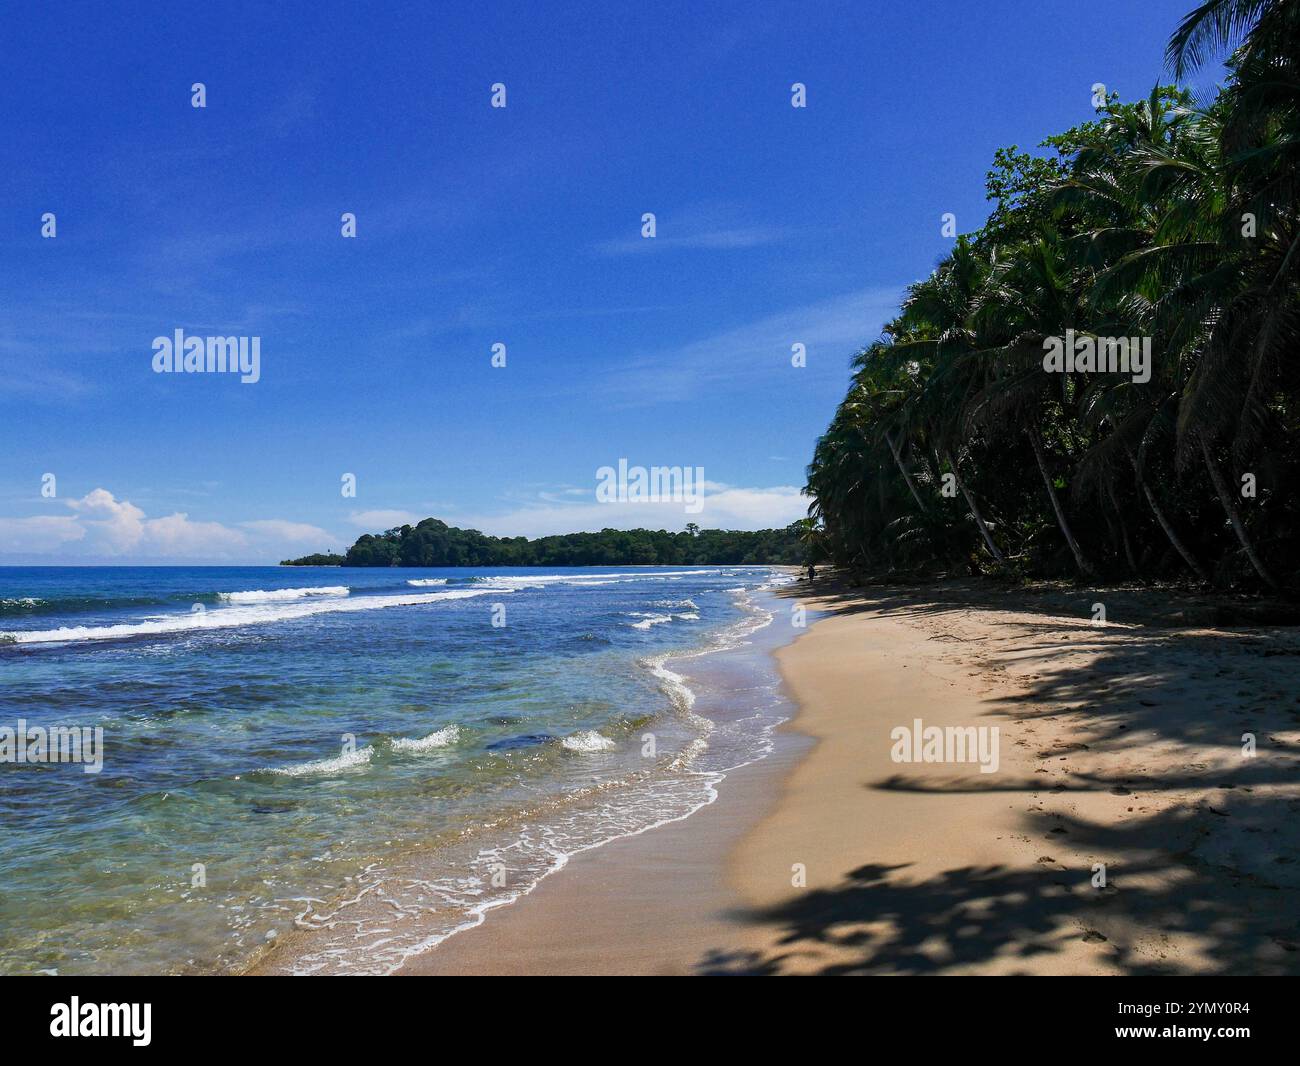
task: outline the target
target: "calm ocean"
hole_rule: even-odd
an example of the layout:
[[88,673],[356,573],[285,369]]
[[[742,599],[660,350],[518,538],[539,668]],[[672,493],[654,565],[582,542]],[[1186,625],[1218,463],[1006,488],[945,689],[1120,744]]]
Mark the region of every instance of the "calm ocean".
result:
[[[790,637],[788,609],[770,590],[792,579],[767,567],[517,569],[164,568],[0,568],[0,730],[103,727],[102,770],[73,763],[0,761],[0,973],[183,973],[239,970],[274,943],[276,965],[294,972],[381,973],[517,897],[579,850],[689,814],[710,801],[724,773],[769,751],[772,728],[789,714],[767,648]],[[709,661],[730,655],[731,667],[710,679]]]

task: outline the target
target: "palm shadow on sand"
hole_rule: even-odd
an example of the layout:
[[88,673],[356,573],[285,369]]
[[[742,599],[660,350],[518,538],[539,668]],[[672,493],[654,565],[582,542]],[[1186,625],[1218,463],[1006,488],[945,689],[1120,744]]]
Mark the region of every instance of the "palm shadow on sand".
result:
[[[716,947],[696,962],[703,974],[855,973],[942,974],[993,963],[1009,974],[1072,969],[1050,957],[1081,945],[1121,974],[1166,975],[1189,972],[1171,944],[1196,945],[1196,972],[1216,974],[1300,974],[1300,749],[1278,733],[1294,732],[1300,719],[1300,634],[1270,628],[1174,632],[1169,626],[1233,616],[1236,607],[1207,596],[1155,602],[1149,591],[1106,590],[1107,607],[1137,627],[1098,643],[1096,659],[1085,669],[1065,669],[1032,681],[1023,695],[995,701],[993,710],[1025,724],[1048,714],[1085,729],[1096,754],[1115,750],[1129,756],[1127,772],[1072,772],[1057,791],[1100,791],[1131,798],[1125,817],[1102,823],[1045,811],[1021,814],[1021,830],[1042,851],[1034,868],[962,867],[919,881],[907,866],[860,865],[832,889],[795,891],[774,907],[732,913],[731,920],[763,931],[772,944],[765,952]],[[1052,616],[1076,617],[1096,590],[1049,589],[1039,596],[974,583],[870,590],[831,590],[845,609],[936,615],[972,609],[1041,614],[1041,623],[1017,621],[1036,640],[1051,641],[1062,629]],[[1044,777],[1016,778],[937,788],[903,774],[863,784],[870,790],[1047,792]],[[1228,678],[1256,655],[1270,659],[1263,689],[1245,679],[1230,702],[1198,698],[1197,677]],[[1150,773],[1133,764],[1144,743],[1184,743],[1193,757],[1174,772]],[[1258,757],[1233,761],[1230,773],[1197,760],[1194,753],[1238,746],[1243,730],[1257,735]],[[1195,789],[1196,800],[1143,814],[1142,795]],[[1064,857],[1069,854],[1094,856],[1107,864],[1107,888],[1092,887],[1092,867]],[[1069,748],[1033,753],[1054,765]]]

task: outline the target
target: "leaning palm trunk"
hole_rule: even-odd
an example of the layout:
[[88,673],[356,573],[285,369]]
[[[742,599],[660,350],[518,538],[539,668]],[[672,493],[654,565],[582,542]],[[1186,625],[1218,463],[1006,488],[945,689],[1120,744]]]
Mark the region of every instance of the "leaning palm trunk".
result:
[[1107,482],[1107,489],[1116,523],[1118,527],[1121,541],[1130,572],[1136,575],[1141,571],[1135,558],[1124,516],[1113,483]]
[[920,496],[910,473],[907,469],[902,460],[899,448],[895,443],[891,434],[886,429],[884,436],[889,446],[899,470],[905,481],[918,508],[924,513],[925,509]]
[[1094,576],[1095,572],[1085,557],[1068,524],[1047,468],[1039,435],[1036,429],[1030,429],[1027,433],[1059,526],[1081,572],[1089,576]]
[[945,452],[944,457],[951,468],[956,482],[964,497],[989,551],[998,563],[1005,563],[1005,558],[995,543],[987,526],[981,515],[974,499],[961,477],[957,464],[949,452]]
[[1211,481],[1240,543],[1252,566],[1260,578],[1271,588],[1276,590],[1278,586],[1265,567],[1246,531],[1234,501],[1222,476],[1212,457],[1206,440],[1202,437],[1199,442]]
[[1170,543],[1202,583],[1209,584],[1209,577],[1192,553],[1186,548],[1172,527],[1145,478],[1136,456],[1129,450],[1129,458],[1134,468],[1135,476],[1154,515]]

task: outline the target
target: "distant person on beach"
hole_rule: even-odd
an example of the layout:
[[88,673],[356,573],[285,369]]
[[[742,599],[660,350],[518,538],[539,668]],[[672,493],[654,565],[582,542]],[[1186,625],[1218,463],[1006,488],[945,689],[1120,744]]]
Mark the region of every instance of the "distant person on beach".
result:
[[809,581],[815,580],[815,565],[810,564],[808,568],[808,577]]

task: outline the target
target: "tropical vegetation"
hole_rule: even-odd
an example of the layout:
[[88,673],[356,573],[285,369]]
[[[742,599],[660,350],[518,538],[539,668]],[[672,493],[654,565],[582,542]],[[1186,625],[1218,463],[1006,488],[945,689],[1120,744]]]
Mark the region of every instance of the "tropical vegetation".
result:
[[[1143,100],[1123,103],[1114,92],[1097,101],[1097,118],[1043,142],[1044,153],[1001,149],[987,178],[991,214],[979,231],[961,236],[931,276],[911,286],[896,318],[853,361],[851,383],[808,467],[809,523],[804,535],[814,555],[866,575],[953,567],[1015,575],[1166,578],[1258,589],[1295,589],[1300,582],[1297,482],[1300,478],[1300,181],[1300,0],[1208,0],[1185,18],[1168,44],[1169,67],[1178,80],[1227,51],[1227,79],[1209,100],[1177,86],[1158,86]],[[1045,368],[1045,350],[1070,329],[1072,339],[1148,338],[1150,379],[1085,366],[1057,372]]]
[[532,541],[524,537],[498,538],[476,530],[453,527],[430,517],[413,526],[408,524],[375,535],[363,534],[342,558],[315,556],[283,561],[282,565],[322,565],[320,558],[334,558],[336,565],[368,567],[569,566],[799,564],[805,552],[798,522],[788,528],[753,531],[702,529],[692,523],[681,532],[609,529],[543,537]]
[[282,561],[280,565],[313,566],[338,566],[344,564],[344,556],[336,553],[318,553],[305,556],[295,559]]

